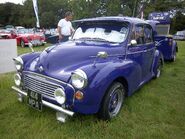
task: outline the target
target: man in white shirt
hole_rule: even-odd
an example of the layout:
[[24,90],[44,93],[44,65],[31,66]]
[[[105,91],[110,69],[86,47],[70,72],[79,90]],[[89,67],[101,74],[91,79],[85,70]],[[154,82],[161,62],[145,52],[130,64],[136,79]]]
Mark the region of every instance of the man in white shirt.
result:
[[65,18],[61,19],[58,23],[58,28],[59,38],[59,42],[63,42],[68,41],[69,37],[70,36],[71,36],[74,30],[72,26],[71,22],[73,15],[73,13],[71,12],[66,12],[65,14]]

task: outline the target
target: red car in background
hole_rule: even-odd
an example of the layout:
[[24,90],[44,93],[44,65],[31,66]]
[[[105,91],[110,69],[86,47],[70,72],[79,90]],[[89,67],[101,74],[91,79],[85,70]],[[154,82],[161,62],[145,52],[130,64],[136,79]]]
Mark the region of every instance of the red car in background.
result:
[[0,38],[3,39],[16,39],[17,41],[17,45],[21,46],[22,47],[28,46],[30,42],[33,46],[44,45],[45,43],[45,37],[43,33],[41,35],[40,31],[39,33],[35,32],[31,29],[20,29],[16,31],[14,30],[8,31],[4,30],[6,31],[1,31],[0,34]]

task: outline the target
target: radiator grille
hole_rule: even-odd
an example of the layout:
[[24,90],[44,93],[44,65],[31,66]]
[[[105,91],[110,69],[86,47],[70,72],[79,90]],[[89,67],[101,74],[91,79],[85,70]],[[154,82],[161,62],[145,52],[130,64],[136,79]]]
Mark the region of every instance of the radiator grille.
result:
[[47,80],[43,77],[37,75],[37,76],[29,74],[25,74],[24,77],[24,86],[25,88],[38,93],[42,94],[42,95],[54,98],[54,92],[57,88],[61,87],[60,85],[53,83]]

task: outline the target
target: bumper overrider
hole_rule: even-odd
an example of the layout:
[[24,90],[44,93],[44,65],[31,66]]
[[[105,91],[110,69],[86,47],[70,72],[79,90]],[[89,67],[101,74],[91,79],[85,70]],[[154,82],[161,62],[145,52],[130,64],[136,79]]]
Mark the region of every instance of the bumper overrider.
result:
[[[16,74],[14,78],[15,78],[16,86],[12,86],[12,89],[16,91],[18,98],[19,101],[22,102],[24,97],[26,97],[29,104],[29,101],[31,101],[31,103],[34,103],[34,107],[35,109],[35,105],[39,102],[36,101],[38,100],[34,101],[34,98],[30,100],[30,93],[31,94],[33,94],[29,92],[34,92],[43,97],[40,97],[39,105],[41,106],[43,105],[51,108],[57,111],[56,114],[57,120],[62,121],[60,122],[65,122],[67,117],[69,116],[73,116],[75,112],[68,110],[69,106],[63,103],[69,103],[73,104],[73,101],[67,102],[69,101],[69,97],[71,98],[73,95],[74,91],[71,91],[71,95],[70,96],[66,96],[66,94],[65,90],[61,85],[61,84],[64,85],[64,82],[59,81],[49,77],[35,73],[31,72],[23,72],[23,73],[20,77],[19,74]],[[71,85],[67,84],[71,89],[72,90],[74,89]],[[21,83],[17,82],[21,79]],[[60,97],[63,95],[64,95],[64,97]],[[20,86],[18,85],[21,84]]]

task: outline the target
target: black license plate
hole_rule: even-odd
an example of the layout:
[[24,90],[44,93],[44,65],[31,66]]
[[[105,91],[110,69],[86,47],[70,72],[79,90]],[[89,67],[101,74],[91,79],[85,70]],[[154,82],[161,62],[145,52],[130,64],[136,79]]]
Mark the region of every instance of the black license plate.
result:
[[42,95],[38,93],[32,91],[28,91],[28,100],[27,101],[28,105],[37,110],[42,111]]

